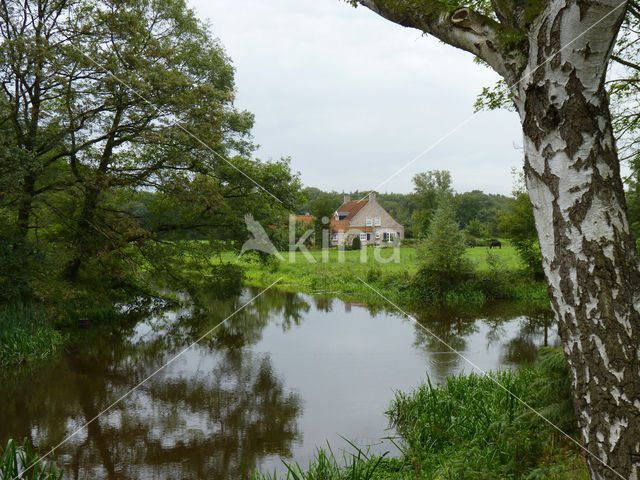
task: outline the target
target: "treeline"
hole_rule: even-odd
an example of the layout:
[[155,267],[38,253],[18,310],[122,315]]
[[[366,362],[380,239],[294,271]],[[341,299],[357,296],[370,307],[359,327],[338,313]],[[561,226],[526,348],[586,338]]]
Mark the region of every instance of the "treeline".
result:
[[[376,193],[377,200],[398,222],[405,226],[405,234],[407,238],[419,238],[426,235],[430,220],[438,206],[439,197],[443,191],[451,191],[451,179],[448,171],[431,171],[415,175],[414,180],[414,191],[408,194],[396,193]],[[479,238],[504,236],[499,223],[500,215],[514,204],[514,198],[498,194],[487,194],[478,189],[467,192],[457,193],[453,192],[456,209],[456,219],[461,229],[470,228],[473,235]],[[356,191],[341,193],[334,191],[326,192],[314,187],[307,187],[302,190],[307,200],[298,208],[297,213],[301,214],[318,212],[320,204],[328,204],[331,211],[335,211],[342,203],[346,193],[356,200],[364,197],[370,192]]]
[[[107,293],[147,291],[166,280],[181,281],[198,270],[210,277],[211,248],[232,239],[246,239],[245,213],[266,225],[284,223],[299,199],[300,184],[286,160],[264,162],[254,158],[251,137],[253,115],[234,106],[235,88],[233,67],[226,53],[208,29],[181,0],[151,1],[64,0],[52,2],[9,1],[0,10],[0,281],[0,299],[67,299],[89,288]],[[173,240],[196,237],[211,241],[176,244]]]

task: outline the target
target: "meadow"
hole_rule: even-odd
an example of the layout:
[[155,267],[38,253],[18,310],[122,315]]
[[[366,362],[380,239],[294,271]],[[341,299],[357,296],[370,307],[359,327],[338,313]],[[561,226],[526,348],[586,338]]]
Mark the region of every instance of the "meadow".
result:
[[[311,250],[307,253],[299,252],[282,252],[282,258],[271,256],[266,263],[260,262],[251,252],[240,257],[234,252],[224,252],[219,260],[242,266],[245,270],[245,284],[264,288],[279,279],[278,286],[287,290],[337,295],[348,298],[355,297],[368,301],[379,301],[380,297],[371,287],[379,291],[391,300],[406,304],[414,304],[421,301],[421,295],[412,286],[412,280],[419,267],[419,249],[415,247],[400,247],[395,253],[393,248],[366,247],[359,251]],[[490,299],[530,300],[546,300],[546,287],[540,282],[533,282],[527,274],[515,248],[505,245],[501,249],[489,249],[485,247],[467,248],[466,255],[474,267],[474,282],[464,284],[450,295],[450,303],[483,303]],[[485,291],[488,283],[492,284],[490,289],[493,293]]]

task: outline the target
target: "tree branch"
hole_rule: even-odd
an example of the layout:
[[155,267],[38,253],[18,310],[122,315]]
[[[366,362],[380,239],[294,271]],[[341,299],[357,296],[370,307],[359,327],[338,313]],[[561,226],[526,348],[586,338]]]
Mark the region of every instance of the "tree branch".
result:
[[386,19],[406,27],[416,28],[441,40],[446,43],[471,53],[486,62],[509,82],[513,82],[524,65],[522,54],[516,55],[516,50],[506,46],[508,38],[516,39],[521,36],[519,32],[467,7],[453,8],[438,0],[407,0],[403,1],[393,0],[352,0],[357,4],[363,5]]
[[640,70],[640,65],[633,63],[622,58],[616,55],[611,55],[611,59],[621,64],[631,68],[635,70]]

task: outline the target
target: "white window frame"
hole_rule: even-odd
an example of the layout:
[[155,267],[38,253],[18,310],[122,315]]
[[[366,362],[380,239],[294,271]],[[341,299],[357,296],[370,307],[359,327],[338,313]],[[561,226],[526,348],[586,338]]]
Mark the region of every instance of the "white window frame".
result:
[[370,218],[366,218],[366,220],[365,225],[368,226],[372,226],[373,220],[373,219],[369,217]]
[[381,218],[379,217],[375,217],[374,220],[374,226],[381,226]]
[[376,232],[375,237],[376,239],[380,239],[381,235],[380,232]]
[[359,236],[360,240],[365,241],[366,241],[367,238],[367,234],[365,233],[360,233]]

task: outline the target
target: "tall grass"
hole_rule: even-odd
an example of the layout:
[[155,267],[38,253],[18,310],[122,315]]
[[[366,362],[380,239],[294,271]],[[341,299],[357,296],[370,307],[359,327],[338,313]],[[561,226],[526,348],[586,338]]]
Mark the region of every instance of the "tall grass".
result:
[[16,303],[8,305],[0,305],[0,367],[7,367],[19,365],[36,360],[41,360],[51,357],[66,342],[66,336],[54,329],[52,320],[46,316],[43,311],[33,306]]
[[[518,400],[523,399],[552,422],[571,435],[578,435],[571,400],[569,380],[562,352],[556,349],[543,348],[536,364],[517,371],[490,372],[491,377],[474,374],[463,374],[451,377],[443,385],[434,385],[428,382],[410,393],[398,393],[387,414],[402,440],[403,455],[399,458],[368,457],[358,452],[337,462],[331,449],[319,451],[316,459],[305,471],[298,465],[288,467],[286,480],[407,480],[412,479],[435,480],[505,480],[509,479],[540,480],[588,480],[588,473],[585,462],[570,440],[560,434]],[[276,476],[256,474],[253,480],[276,480]],[[499,387],[494,380],[500,382],[508,391]]]
[[283,475],[279,476],[275,473],[271,474],[265,474],[255,473],[253,479],[257,480],[371,480],[375,478],[379,478],[376,474],[385,456],[371,456],[349,441],[354,453],[343,453],[343,458],[339,462],[329,444],[326,449],[318,449],[315,460],[306,469],[297,464],[291,464],[285,463],[288,471]]
[[[406,456],[424,478],[489,479],[588,478],[585,465],[570,441],[520,402],[518,398],[523,399],[543,415],[566,432],[576,436],[577,431],[563,354],[559,350],[543,349],[536,365],[517,371],[504,371],[482,376],[473,373],[450,377],[444,385],[436,386],[429,383],[408,394],[398,393],[388,415],[407,445]],[[508,390],[498,387],[496,380]]]
[[16,444],[13,440],[9,440],[5,448],[0,447],[0,479],[11,480],[18,477],[27,480],[62,480],[63,472],[59,472],[53,463],[40,460],[40,457],[30,445],[26,438],[21,445]]

